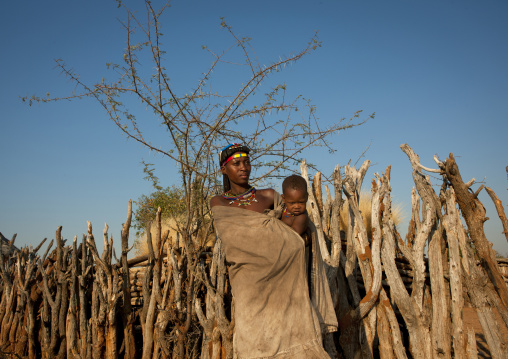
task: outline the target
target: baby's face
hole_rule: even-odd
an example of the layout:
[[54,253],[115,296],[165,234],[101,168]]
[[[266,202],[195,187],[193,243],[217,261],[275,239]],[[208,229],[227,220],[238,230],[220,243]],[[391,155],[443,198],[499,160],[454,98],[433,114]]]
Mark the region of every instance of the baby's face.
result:
[[284,193],[282,197],[286,206],[287,211],[295,215],[299,215],[304,213],[306,209],[306,204],[308,199],[308,195],[307,191],[305,191],[294,189],[287,189]]

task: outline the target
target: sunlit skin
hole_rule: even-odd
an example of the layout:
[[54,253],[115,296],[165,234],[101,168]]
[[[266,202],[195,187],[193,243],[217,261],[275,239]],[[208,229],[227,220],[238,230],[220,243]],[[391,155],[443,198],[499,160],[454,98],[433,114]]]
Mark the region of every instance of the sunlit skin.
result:
[[[234,158],[221,167],[221,172],[229,177],[231,188],[229,193],[234,194],[240,194],[246,192],[251,187],[249,181],[251,170],[251,165],[249,157],[241,157],[239,158]],[[218,206],[235,206],[235,208],[245,209],[261,213],[267,209],[273,209],[274,201],[274,189],[262,189],[256,191],[255,198],[257,202],[253,202],[249,205],[242,206],[238,206],[234,204],[230,205],[230,200],[227,200],[221,195],[213,197],[210,202],[211,207]]]
[[306,190],[305,191],[297,189],[286,189],[283,194],[282,197],[289,215],[287,218],[284,214],[281,219],[284,223],[291,227],[298,233],[301,235],[305,232],[307,228],[307,224],[308,216],[306,209],[306,205],[308,198],[308,194]]

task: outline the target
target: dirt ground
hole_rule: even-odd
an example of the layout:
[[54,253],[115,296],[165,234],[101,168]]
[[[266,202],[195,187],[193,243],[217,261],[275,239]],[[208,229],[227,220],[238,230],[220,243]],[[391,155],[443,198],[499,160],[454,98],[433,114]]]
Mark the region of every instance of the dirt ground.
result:
[[[491,358],[490,352],[480,323],[478,317],[474,308],[464,308],[463,313],[463,321],[465,330],[465,334],[467,334],[467,328],[473,328],[475,332],[478,352],[478,358]],[[504,339],[505,343],[508,343],[508,330],[504,324],[501,317],[498,312],[494,309],[495,314],[498,320],[501,333]]]

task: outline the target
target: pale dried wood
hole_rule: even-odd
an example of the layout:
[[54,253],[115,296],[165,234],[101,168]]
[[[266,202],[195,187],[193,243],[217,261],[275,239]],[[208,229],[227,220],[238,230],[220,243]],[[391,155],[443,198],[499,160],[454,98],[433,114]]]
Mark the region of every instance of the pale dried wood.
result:
[[483,224],[486,220],[485,216],[486,212],[484,207],[478,199],[472,194],[462,180],[459,170],[452,153],[448,157],[445,162],[445,167],[447,179],[449,180],[455,191],[458,204],[467,225],[469,234],[481,259],[481,264],[485,268],[499,295],[504,306],[508,308],[508,288],[500,272],[496,262],[492,255],[491,248],[483,230]]
[[[210,266],[210,272],[209,277],[203,263],[200,267],[201,279],[203,283],[207,288],[206,295],[206,314],[203,312],[200,298],[196,298],[195,307],[196,314],[203,329],[202,345],[201,352],[201,359],[210,359],[210,341],[212,344],[212,358],[216,356],[219,348],[215,348],[215,346],[219,345],[220,331],[216,326],[214,330],[214,327],[216,315],[217,290],[216,290],[218,262],[220,258],[220,247],[221,243],[219,239],[215,240],[212,259]],[[216,339],[214,340],[214,332]]]
[[43,305],[41,318],[42,324],[43,322],[42,333],[41,346],[43,350],[43,358],[50,358],[50,350],[51,336],[50,329],[51,325],[50,308],[48,296],[47,292],[49,292],[46,273],[42,265],[42,262],[39,262],[39,267],[41,271],[43,278]]
[[390,287],[391,298],[393,299],[401,313],[405,321],[410,338],[411,348],[411,353],[414,358],[431,358],[433,354],[429,329],[422,322],[422,313],[423,309],[420,309],[420,304],[411,299],[406,289],[398,272],[395,262],[395,246],[394,227],[393,222],[389,215],[391,204],[390,196],[385,194],[384,202],[386,215],[383,216],[383,241],[381,253],[386,276]]
[[327,277],[330,287],[330,289],[334,304],[338,302],[336,298],[339,295],[336,278],[340,263],[344,265],[346,260],[342,248],[340,226],[340,213],[343,205],[342,192],[342,180],[340,172],[340,167],[337,165],[334,170],[333,174],[334,188],[335,195],[332,201],[330,212],[330,221],[331,243],[330,262],[327,271]]
[[[396,357],[399,359],[406,358],[405,351],[402,345],[402,340],[398,323],[385,291],[381,287],[381,252],[380,254],[382,240],[381,225],[381,221],[380,216],[382,212],[381,207],[381,198],[388,194],[388,176],[386,175],[382,180],[378,178],[377,184],[374,180],[372,186],[372,217],[371,221],[372,225],[372,260],[374,268],[374,277],[371,292],[379,292],[380,298],[380,304],[377,308],[377,333],[379,340],[379,347],[381,358],[391,358]],[[389,173],[388,169],[386,174]]]
[[363,278],[367,287],[371,286],[372,280],[372,274],[370,270],[370,266],[372,259],[371,257],[370,248],[367,237],[367,232],[364,224],[363,219],[358,207],[359,199],[355,194],[360,192],[354,186],[353,188],[354,182],[346,178],[344,186],[344,192],[348,201],[349,209],[350,222],[352,226],[352,232],[355,234],[351,237],[353,240],[353,247],[355,251]]
[[449,262],[451,301],[451,309],[453,344],[454,355],[458,358],[465,357],[466,354],[464,350],[466,341],[464,336],[462,312],[464,305],[461,264],[460,251],[460,247],[456,228],[458,215],[454,195],[453,188],[447,190],[445,195],[446,199],[446,212],[442,223],[445,227],[448,244],[450,251]]
[[327,247],[322,226],[321,216],[318,207],[314,194],[311,187],[308,174],[306,161],[304,159],[300,166],[301,173],[302,177],[306,180],[307,184],[307,188],[309,196],[308,201],[309,206],[307,209],[310,218],[316,228],[317,232],[318,241],[322,255],[324,260],[327,264],[331,265],[331,261],[330,254]]
[[467,359],[478,359],[478,356],[477,347],[474,329],[470,328],[469,327],[467,334],[467,345],[466,347]]
[[[164,288],[162,296],[162,302],[161,306],[164,311],[165,308],[169,308],[170,303],[171,304],[169,296],[171,288],[172,288],[171,283],[172,285],[172,273],[173,273],[170,259],[166,257],[165,259],[166,263],[166,271],[164,277]],[[166,241],[166,253],[170,253],[171,251],[171,243],[170,239]]]
[[[425,246],[430,237],[430,233],[436,222],[436,214],[440,212],[436,209],[441,208],[438,200],[433,190],[429,179],[421,173],[421,168],[420,159],[407,144],[402,144],[401,148],[408,157],[411,163],[413,180],[420,196],[423,202],[422,210],[423,222],[418,229],[413,246],[414,269],[413,286],[413,290],[411,296],[418,306],[420,311],[424,311],[425,274],[426,268],[424,258],[424,252]],[[418,197],[414,199],[412,195],[413,208],[418,207],[413,201],[419,202]]]
[[[92,285],[91,321],[92,345],[92,358],[96,359],[104,357],[105,343],[105,332],[106,310],[105,305],[106,305],[100,286],[98,282],[94,281]],[[97,279],[98,274],[96,274]]]
[[134,359],[136,356],[136,346],[134,340],[134,314],[132,311],[132,303],[131,294],[129,288],[129,280],[131,273],[128,266],[135,265],[138,258],[132,258],[132,260],[127,260],[127,255],[129,251],[129,234],[132,218],[132,200],[129,200],[129,203],[127,207],[127,218],[122,227],[122,230],[120,238],[122,250],[121,261],[121,276],[123,280],[122,286],[123,302],[123,308],[122,316],[125,350],[125,359]]
[[36,251],[29,251],[26,247],[16,253],[16,269],[17,273],[16,277],[19,290],[18,301],[14,320],[10,332],[10,339],[11,346],[14,345],[14,353],[20,356],[24,356],[28,345],[28,354],[30,358],[35,358],[35,340],[33,331],[35,327],[35,319],[33,309],[33,303],[30,295],[29,286],[32,286],[35,272]]
[[209,320],[205,315],[201,307],[201,299],[197,297],[194,304],[195,306],[195,311],[199,321],[203,329],[203,333],[201,351],[201,359],[209,359],[210,355],[209,344],[212,338],[212,333],[214,328],[214,324],[213,320]]
[[330,229],[331,223],[331,219],[330,217],[331,215],[333,199],[329,188],[327,185],[325,185],[326,199],[325,203],[324,203],[322,219],[323,226],[323,230],[326,237],[329,238],[331,237],[331,232],[330,234],[331,228]]
[[485,273],[483,273],[481,267],[477,267],[474,263],[474,256],[470,247],[463,248],[463,255],[467,256],[470,264],[470,271],[469,275],[463,277],[463,282],[467,290],[472,306],[476,309],[479,320],[482,326],[483,332],[493,358],[506,358],[508,355],[506,344],[500,334],[498,324],[492,311],[485,293],[489,290],[489,279]]
[[73,240],[73,245],[71,253],[71,273],[70,292],[69,309],[67,314],[66,327],[67,354],[67,358],[79,358],[78,340],[77,335],[79,328],[78,329],[77,306],[77,294],[76,292],[78,267],[77,250],[77,236],[75,236]]
[[406,237],[406,245],[410,248],[412,248],[414,243],[416,234],[419,230],[421,226],[421,223],[419,214],[420,204],[418,195],[417,195],[415,187],[413,185],[411,193],[412,212],[410,220]]
[[387,294],[383,288],[381,288],[380,293],[379,299],[380,304],[379,306],[384,313],[390,327],[391,340],[390,341],[394,353],[397,359],[407,359],[406,350],[403,342],[399,324],[397,317],[391,304]]
[[[143,348],[142,357],[143,359],[152,358],[153,344],[154,325],[156,305],[156,299],[153,290],[153,285],[150,292],[149,285],[149,281],[154,279],[154,267],[156,267],[156,262],[155,254],[152,243],[152,237],[150,231],[147,231],[147,242],[149,258],[149,264],[146,269],[145,273],[143,291],[143,308],[141,313],[143,340]],[[160,236],[160,214],[161,210],[159,206],[157,211],[156,220],[156,236]],[[160,238],[156,238],[156,242],[158,242]],[[147,228],[151,228],[150,224]]]
[[154,275],[152,283],[152,295],[155,300],[154,306],[153,343],[152,357],[160,357],[164,356],[164,352],[162,342],[164,339],[164,332],[169,322],[169,308],[165,306],[165,301],[161,292],[161,280],[163,268],[162,268],[164,261],[163,254],[167,239],[169,235],[169,231],[165,231],[164,235],[161,232],[161,224],[160,207],[156,218],[157,222],[156,233],[156,255],[154,269]]
[[380,359],[395,359],[396,357],[393,348],[394,346],[391,339],[390,326],[384,310],[382,306],[378,306],[376,314],[377,314],[377,325],[378,343]]
[[[112,263],[112,258],[113,238],[108,242],[108,226],[106,223],[103,231],[104,245],[104,250],[101,258],[99,256],[92,231],[90,222],[87,240],[87,244],[96,263],[96,281],[94,281],[94,288],[98,296],[99,305],[98,314],[96,325],[98,338],[93,338],[98,340],[94,351],[95,355],[102,356],[102,350],[105,350],[105,357],[110,358],[116,358],[118,355],[116,328],[117,304],[121,296],[119,287],[118,272],[117,268]],[[102,344],[102,332],[104,332],[105,338],[105,349]],[[105,320],[101,324],[103,317]]]
[[321,217],[323,215],[324,207],[322,192],[321,179],[321,172],[317,172],[314,176],[313,178],[312,185],[312,191],[314,195],[319,213]]
[[[44,285],[43,286],[43,295],[45,300],[44,311],[46,312],[45,319],[50,322],[50,333],[46,333],[44,334],[47,347],[48,355],[57,355],[58,353],[57,349],[60,343],[60,308],[62,301],[62,290],[65,282],[63,278],[64,269],[63,265],[64,259],[63,240],[61,234],[62,227],[60,225],[56,232],[56,261],[54,264],[54,269],[51,274],[45,272],[41,261],[39,264],[43,278]],[[48,275],[51,275],[55,283],[54,297],[50,290],[48,282]],[[66,333],[61,333],[63,337]],[[47,341],[49,338],[49,344]]]
[[12,269],[14,276],[13,278],[14,282],[13,284],[18,287],[19,293],[16,300],[15,308],[12,314],[11,319],[7,327],[2,328],[7,338],[8,343],[14,343],[16,337],[16,333],[20,320],[23,320],[22,316],[24,313],[25,302],[23,293],[24,285],[23,274],[21,270],[21,266],[23,261],[23,269],[25,265],[24,255],[26,251],[22,249],[21,251],[16,254],[15,268]]
[[503,229],[503,235],[504,233],[506,239],[508,240],[508,220],[505,213],[504,208],[501,201],[492,189],[488,187],[485,187],[486,190],[493,202],[494,202],[496,210],[500,219],[502,223]]
[[80,350],[80,355],[82,359],[87,359],[91,358],[91,332],[87,322],[86,313],[86,285],[88,282],[88,276],[91,268],[92,268],[88,261],[88,249],[86,245],[86,235],[83,233],[81,248],[82,248],[81,255],[82,253],[81,264],[81,273],[78,277],[79,281],[79,295],[80,303],[79,318]]
[[[349,207],[350,233],[348,236],[348,251],[352,252],[350,248],[354,248],[354,254],[349,254],[351,260],[353,258],[357,259],[364,283],[369,290],[366,295],[359,303],[355,304],[355,315],[352,317],[354,321],[361,321],[363,325],[362,335],[365,335],[365,340],[360,340],[362,353],[364,357],[372,357],[373,345],[376,328],[376,311],[374,307],[381,285],[381,265],[379,256],[380,246],[380,237],[372,240],[372,249],[370,247],[364,222],[358,206],[362,182],[368,168],[369,162],[365,161],[359,170],[349,166],[345,168],[346,175],[343,184],[343,190],[347,198]],[[377,248],[377,254],[372,253],[373,248]],[[374,282],[373,277],[376,273],[376,281]],[[360,322],[352,324],[357,326]],[[352,265],[352,260],[348,262]]]
[[508,353],[506,349],[506,346],[500,334],[499,327],[491,308],[484,307],[477,310],[478,317],[483,329],[484,334],[489,347],[492,358],[497,359],[503,359],[508,357]]
[[443,254],[441,248],[442,237],[440,229],[433,230],[428,252],[429,258],[429,267],[432,295],[432,315],[431,334],[433,342],[434,358],[451,358],[450,325],[450,311],[446,293],[449,289],[444,280],[442,261],[443,263]]

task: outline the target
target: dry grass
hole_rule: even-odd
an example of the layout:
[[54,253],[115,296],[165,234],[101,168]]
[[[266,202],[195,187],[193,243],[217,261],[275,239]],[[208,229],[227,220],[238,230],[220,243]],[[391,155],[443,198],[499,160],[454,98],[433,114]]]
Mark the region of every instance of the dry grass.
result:
[[[372,226],[371,222],[372,204],[372,195],[368,192],[361,192],[360,197],[359,208],[362,215],[367,232],[368,238],[372,238]],[[401,204],[392,204],[392,220],[396,226],[402,222],[404,218]],[[340,217],[340,224],[341,230],[346,231],[348,224],[349,207],[346,200],[343,206]]]

